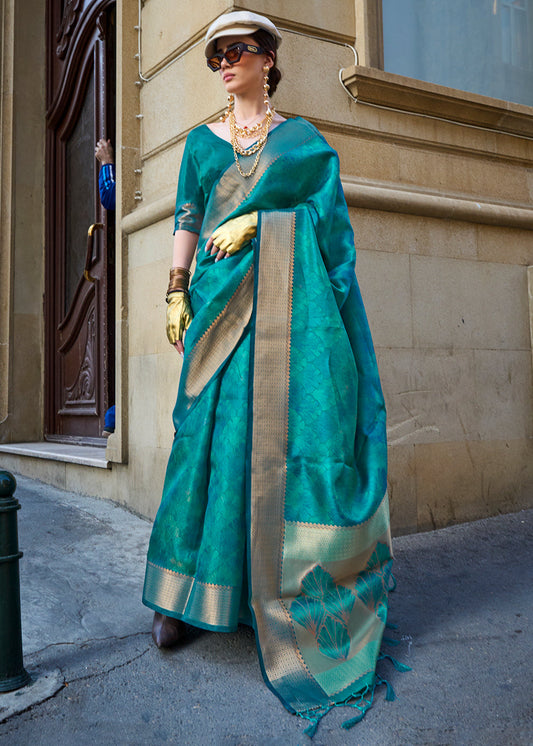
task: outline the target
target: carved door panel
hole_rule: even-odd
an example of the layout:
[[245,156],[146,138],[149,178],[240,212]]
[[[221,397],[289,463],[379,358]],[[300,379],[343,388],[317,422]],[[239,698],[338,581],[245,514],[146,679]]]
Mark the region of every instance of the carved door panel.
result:
[[46,323],[46,437],[50,439],[91,441],[101,437],[106,409],[114,403],[114,212],[104,210],[100,203],[98,188],[98,164],[94,156],[95,142],[101,137],[114,139],[114,4],[106,0],[49,0],[48,6],[47,135],[47,206],[45,315]]

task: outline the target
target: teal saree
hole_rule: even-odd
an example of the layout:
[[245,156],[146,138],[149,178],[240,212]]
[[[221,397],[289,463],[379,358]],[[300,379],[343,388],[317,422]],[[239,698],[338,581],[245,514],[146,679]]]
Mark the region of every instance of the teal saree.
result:
[[[244,180],[235,167],[231,145],[217,137],[204,125],[190,132],[181,167],[176,209],[176,227],[199,233],[197,264],[190,288],[194,318],[186,334],[184,360],[174,414],[175,434],[160,505],[150,541],[143,600],[150,608],[203,628],[232,632],[240,621],[254,626],[264,680],[288,709],[310,720],[310,736],[322,716],[336,704],[358,707],[357,721],[370,705],[377,680],[375,668],[387,615],[387,594],[392,561],[386,481],[385,408],[370,334],[356,278],[353,235],[340,182],[337,154],[311,124],[298,117],[280,124],[271,132],[254,176]],[[215,228],[229,219],[255,210],[259,211],[258,236],[235,255],[216,263],[203,247]]]

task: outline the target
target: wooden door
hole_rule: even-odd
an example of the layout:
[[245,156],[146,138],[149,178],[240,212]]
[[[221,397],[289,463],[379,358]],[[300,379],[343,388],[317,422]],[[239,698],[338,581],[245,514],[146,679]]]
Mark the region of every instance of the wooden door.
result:
[[[102,437],[105,410],[114,403],[114,212],[104,210],[99,201],[98,182],[99,167],[94,155],[95,142],[101,137],[114,139],[115,103],[115,7],[109,0],[48,0],[47,136],[45,325],[46,347],[46,399],[45,438],[52,440],[91,442]],[[94,224],[92,242],[88,247],[88,231]]]

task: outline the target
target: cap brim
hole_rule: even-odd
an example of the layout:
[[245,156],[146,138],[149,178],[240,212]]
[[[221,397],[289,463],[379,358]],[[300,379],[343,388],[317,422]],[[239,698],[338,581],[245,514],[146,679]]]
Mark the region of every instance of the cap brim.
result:
[[256,24],[255,26],[236,25],[216,31],[212,38],[206,42],[205,53],[206,58],[209,58],[216,53],[216,43],[218,39],[225,37],[232,36],[245,35],[249,36],[259,30],[259,28]]

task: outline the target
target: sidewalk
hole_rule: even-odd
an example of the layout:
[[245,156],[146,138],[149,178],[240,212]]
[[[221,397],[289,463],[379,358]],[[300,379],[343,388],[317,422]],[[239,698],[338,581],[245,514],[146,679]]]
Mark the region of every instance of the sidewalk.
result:
[[[230,636],[190,629],[190,640],[178,650],[160,652],[150,641],[151,612],[140,604],[144,563],[151,525],[118,506],[96,499],[68,493],[18,476],[19,528],[23,636],[25,665],[36,683],[14,693],[0,695],[0,746],[110,744],[120,746],[175,744],[182,746],[291,746],[310,744],[314,746],[435,746],[527,746],[533,743],[533,510],[395,540],[397,592],[391,596],[390,619],[398,625],[402,642],[392,653],[414,669],[401,675],[386,663],[383,670],[396,689],[397,700],[386,703],[382,687],[364,721],[348,732],[339,725],[353,714],[344,707],[327,715],[312,742],[303,733],[306,723],[288,713],[262,681],[252,630],[243,627]],[[32,693],[49,684],[49,698],[16,715]]]

